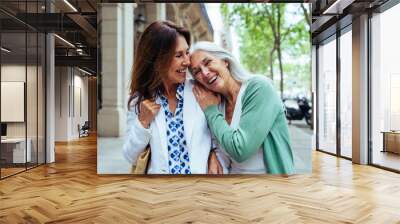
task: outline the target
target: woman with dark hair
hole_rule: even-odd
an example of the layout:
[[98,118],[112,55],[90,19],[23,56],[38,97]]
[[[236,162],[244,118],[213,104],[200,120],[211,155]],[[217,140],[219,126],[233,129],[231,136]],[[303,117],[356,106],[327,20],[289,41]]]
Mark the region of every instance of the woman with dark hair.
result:
[[139,155],[149,144],[151,149],[151,157],[147,174],[202,174],[207,173],[207,163],[211,147],[211,137],[204,114],[195,99],[192,90],[192,81],[186,80],[187,70],[190,63],[189,53],[190,37],[189,31],[171,22],[165,21],[156,21],[149,25],[142,34],[137,46],[131,79],[130,92],[127,120],[128,124],[125,143],[123,147],[123,152],[126,159],[134,165]]

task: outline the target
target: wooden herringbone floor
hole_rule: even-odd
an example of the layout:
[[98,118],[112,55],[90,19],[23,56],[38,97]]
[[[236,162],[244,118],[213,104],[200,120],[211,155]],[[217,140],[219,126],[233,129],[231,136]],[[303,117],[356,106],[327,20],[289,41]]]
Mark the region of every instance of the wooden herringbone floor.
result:
[[96,171],[96,139],[92,137],[67,144],[56,144],[56,163],[40,167],[7,179],[0,181],[0,223],[173,223],[324,223],[400,223],[400,175],[368,166],[352,165],[349,161],[336,158],[322,153],[314,152],[313,159],[314,172],[309,175],[298,175],[287,178],[274,176],[186,177],[147,177],[119,176],[97,176]]

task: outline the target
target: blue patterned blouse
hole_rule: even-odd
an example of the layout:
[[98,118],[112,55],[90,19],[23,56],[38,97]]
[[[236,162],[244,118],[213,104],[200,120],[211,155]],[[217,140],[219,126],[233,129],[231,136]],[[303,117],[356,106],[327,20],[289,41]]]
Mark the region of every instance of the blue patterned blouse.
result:
[[183,112],[183,106],[184,100],[183,96],[184,88],[184,84],[180,84],[177,88],[176,96],[178,101],[175,112],[175,117],[169,109],[168,103],[168,99],[164,95],[160,94],[163,109],[165,114],[167,127],[167,139],[169,162],[169,169],[171,174],[191,174],[190,168],[189,153],[188,153],[186,141],[184,133]]

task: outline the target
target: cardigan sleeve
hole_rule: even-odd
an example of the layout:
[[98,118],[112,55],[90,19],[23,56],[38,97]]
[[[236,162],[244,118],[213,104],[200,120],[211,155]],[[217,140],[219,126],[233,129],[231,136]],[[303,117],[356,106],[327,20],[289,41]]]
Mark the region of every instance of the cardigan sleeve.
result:
[[223,114],[219,111],[217,105],[213,105],[206,108],[205,113],[207,121],[211,130],[218,141],[224,148],[227,153],[237,162],[243,162],[255,153],[259,149],[266,138],[269,132],[272,128],[279,113],[283,111],[283,106],[279,97],[272,85],[267,79],[261,77],[250,79],[242,99],[242,112],[238,128],[234,129],[230,127],[224,118]]

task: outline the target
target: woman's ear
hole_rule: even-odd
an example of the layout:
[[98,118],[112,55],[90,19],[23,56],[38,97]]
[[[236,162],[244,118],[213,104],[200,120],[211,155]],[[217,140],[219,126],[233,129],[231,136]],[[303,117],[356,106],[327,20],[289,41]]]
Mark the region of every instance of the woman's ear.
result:
[[224,59],[224,63],[227,68],[229,68],[229,61],[225,60]]

